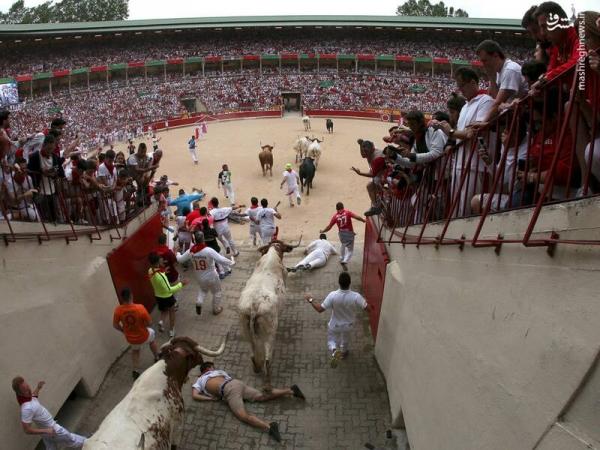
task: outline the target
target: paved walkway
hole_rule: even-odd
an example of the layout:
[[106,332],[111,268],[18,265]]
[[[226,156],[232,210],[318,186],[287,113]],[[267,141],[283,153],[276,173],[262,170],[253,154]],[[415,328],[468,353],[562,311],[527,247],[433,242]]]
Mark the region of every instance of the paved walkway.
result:
[[[384,381],[375,363],[372,342],[366,314],[356,326],[350,356],[335,369],[329,368],[326,344],[326,327],[328,313],[318,314],[303,299],[304,292],[311,292],[319,301],[337,286],[338,260],[334,255],[325,267],[311,273],[290,274],[287,283],[287,295],[280,319],[273,360],[273,386],[287,386],[297,383],[308,398],[305,403],[291,397],[260,404],[247,403],[247,409],[268,421],[279,421],[283,442],[278,444],[266,435],[236,420],[223,402],[194,402],[191,398],[191,384],[199,374],[198,368],[190,372],[190,382],[184,386],[186,412],[182,450],[217,449],[261,449],[276,448],[299,449],[363,449],[365,442],[382,445],[386,429],[390,428],[389,403]],[[243,247],[232,275],[223,281],[225,311],[217,318],[211,314],[210,303],[206,304],[202,316],[196,316],[194,309],[196,287],[192,281],[179,297],[177,334],[190,336],[208,348],[216,348],[223,337],[229,332],[225,353],[215,361],[218,367],[256,387],[262,386],[262,377],[252,372],[249,345],[242,340],[234,307],[259,255],[252,247]],[[87,435],[92,434],[104,417],[126,393],[132,384],[129,351],[115,363],[96,398],[91,401],[77,431]],[[357,253],[350,266],[354,289],[360,289],[361,249]],[[284,257],[287,265],[300,260],[303,247]],[[150,352],[144,348],[142,362],[146,368],[151,363]],[[184,271],[184,276],[191,279],[194,274]],[[166,341],[166,336],[159,335],[159,343]]]

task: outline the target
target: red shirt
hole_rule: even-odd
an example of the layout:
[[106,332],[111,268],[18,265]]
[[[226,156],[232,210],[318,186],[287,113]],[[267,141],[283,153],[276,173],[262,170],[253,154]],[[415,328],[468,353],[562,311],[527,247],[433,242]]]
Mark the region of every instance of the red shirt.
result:
[[[577,167],[577,159],[572,157],[571,151],[573,143],[571,133],[567,131],[562,145],[559,151],[557,147],[559,137],[560,128],[547,135],[542,146],[542,133],[538,132],[533,139],[532,145],[529,151],[529,159],[539,173],[549,170],[556,152],[560,151],[559,157],[554,176],[554,183],[557,185],[566,186],[571,170]],[[541,163],[537,165],[541,154]]]
[[329,227],[337,224],[339,231],[349,231],[353,232],[352,217],[355,214],[346,209],[341,210],[335,213],[330,221]]
[[202,231],[202,223],[204,219],[207,219],[209,223],[209,226],[212,227],[214,222],[214,217],[209,214],[203,216],[199,214],[198,213],[198,217],[196,218],[190,223],[191,225],[190,229],[193,231],[197,229]]
[[189,213],[186,217],[186,222],[189,226],[196,218],[200,217],[200,213],[199,209],[195,209]]
[[545,76],[546,80],[551,80],[576,64],[579,57],[579,39],[574,26],[567,29],[567,39],[564,45],[565,52],[561,53],[559,47],[554,45],[549,48],[550,61]]
[[179,275],[175,265],[177,261],[176,257],[172,250],[166,245],[162,245],[157,247],[154,251],[161,257],[162,257],[165,263],[165,270],[169,283],[174,283],[178,281]]

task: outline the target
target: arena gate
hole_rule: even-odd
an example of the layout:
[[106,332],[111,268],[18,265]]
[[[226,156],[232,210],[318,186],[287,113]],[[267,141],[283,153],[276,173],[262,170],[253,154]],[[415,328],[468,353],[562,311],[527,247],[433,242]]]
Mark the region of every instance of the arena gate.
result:
[[302,107],[301,100],[301,93],[297,92],[281,92],[281,105],[282,103],[284,113],[291,112],[300,112]]
[[152,217],[139,227],[137,231],[123,240],[122,244],[108,254],[107,259],[112,280],[118,297],[121,289],[127,286],[131,289],[135,302],[144,305],[148,311],[152,311],[155,303],[153,291],[147,275],[149,266],[148,253],[158,246],[157,240],[162,231],[159,213],[155,213]]
[[389,262],[389,258],[384,243],[378,242],[378,232],[377,228],[370,219],[367,219],[365,230],[365,237],[363,257],[362,280],[362,289],[365,297],[371,308],[370,319],[370,324],[372,335],[376,339],[385,283],[386,267]]

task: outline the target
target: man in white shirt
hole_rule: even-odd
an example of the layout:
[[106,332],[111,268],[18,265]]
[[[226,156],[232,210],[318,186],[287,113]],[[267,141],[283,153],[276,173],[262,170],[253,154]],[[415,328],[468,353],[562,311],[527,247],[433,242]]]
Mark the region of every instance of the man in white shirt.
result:
[[327,310],[331,310],[331,316],[328,326],[328,331],[327,335],[328,343],[328,348],[331,355],[330,365],[334,368],[338,365],[339,360],[348,356],[348,349],[351,330],[355,321],[357,311],[363,310],[368,312],[369,306],[364,298],[358,293],[350,290],[351,278],[348,272],[341,272],[338,280],[340,289],[330,292],[321,304],[314,303],[314,297],[310,294],[306,294],[305,299],[317,312],[321,313]]
[[487,122],[497,115],[502,104],[509,103],[526,95],[528,91],[528,85],[522,73],[520,65],[505,57],[503,50],[498,43],[492,40],[484,40],[477,47],[476,52],[486,71],[490,82],[489,95],[494,98],[494,103],[486,118],[482,122]]
[[328,259],[332,254],[337,254],[335,248],[327,239],[326,234],[321,233],[318,240],[313,241],[306,247],[304,254],[307,256],[303,259],[292,268],[287,268],[287,272],[295,272],[298,270],[309,270],[325,266]]
[[226,254],[230,254],[233,250],[233,257],[238,257],[239,253],[236,248],[235,243],[232,237],[228,222],[228,218],[232,211],[241,209],[244,205],[233,205],[230,207],[225,207],[219,208],[219,200],[214,196],[210,201],[213,207],[210,211],[210,213],[213,218],[213,226],[218,235],[218,238],[226,249]]
[[297,385],[293,385],[289,388],[273,388],[270,393],[262,392],[245,384],[240,380],[234,379],[225,371],[215,369],[214,364],[209,361],[200,364],[201,375],[192,386],[192,399],[199,401],[214,401],[223,400],[227,402],[230,409],[238,419],[254,427],[265,431],[278,442],[282,442],[277,422],[269,423],[247,412],[244,404],[244,400],[255,402],[263,402],[286,396],[292,396],[305,401],[305,396]]
[[257,235],[261,236],[260,235],[260,231],[259,222],[257,218],[257,215],[260,210],[257,197],[251,197],[251,206],[246,209],[245,213],[249,219],[249,231],[250,237],[253,243],[253,247],[257,245]]
[[17,376],[12,381],[12,387],[17,397],[21,410],[21,421],[23,430],[27,434],[41,436],[47,450],[56,450],[59,448],[82,448],[86,440],[85,437],[72,433],[57,423],[49,412],[44,406],[40,404],[37,397],[45,382],[40,381],[33,393],[30,387],[21,376]]
[[259,226],[259,231],[263,245],[267,245],[271,242],[276,231],[275,218],[281,219],[282,217],[276,208],[268,208],[268,199],[264,198],[261,201],[261,207],[257,213],[256,220]]
[[291,163],[287,163],[285,167],[285,171],[283,173],[283,179],[280,185],[280,189],[283,188],[284,184],[286,185],[286,195],[288,196],[290,207],[294,207],[293,198],[295,195],[297,204],[300,205],[301,203],[301,199],[298,185],[300,181],[297,173],[293,169]]
[[213,295],[213,314],[218,316],[223,310],[221,304],[222,294],[220,278],[215,266],[215,262],[226,267],[231,267],[235,262],[222,256],[213,249],[207,246],[204,240],[204,234],[199,231],[194,232],[195,245],[182,254],[177,252],[176,256],[178,263],[185,263],[192,260],[199,287],[196,303],[196,313],[200,316],[202,306],[205,298],[210,291]]
[[[471,200],[476,193],[482,192],[486,173],[486,164],[478,157],[474,139],[476,132],[472,125],[482,121],[486,118],[494,103],[494,99],[488,95],[479,92],[479,78],[475,71],[466,67],[461,67],[455,73],[455,79],[459,89],[467,101],[461,110],[455,130],[448,122],[439,122],[440,127],[448,137],[456,139],[457,149],[453,156],[451,191],[452,199],[460,192],[460,202],[452,215],[463,217],[471,214]],[[490,147],[490,153],[493,154],[494,149]],[[464,183],[460,184],[464,177]]]

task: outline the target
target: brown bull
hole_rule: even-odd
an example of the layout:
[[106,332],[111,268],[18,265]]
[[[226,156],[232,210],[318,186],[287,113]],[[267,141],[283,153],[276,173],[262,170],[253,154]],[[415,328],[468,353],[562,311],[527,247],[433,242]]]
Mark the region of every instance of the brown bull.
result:
[[260,146],[262,150],[259,154],[259,158],[261,166],[263,172],[263,176],[266,176],[267,171],[269,171],[272,177],[273,156],[272,151],[274,147],[269,145]]

